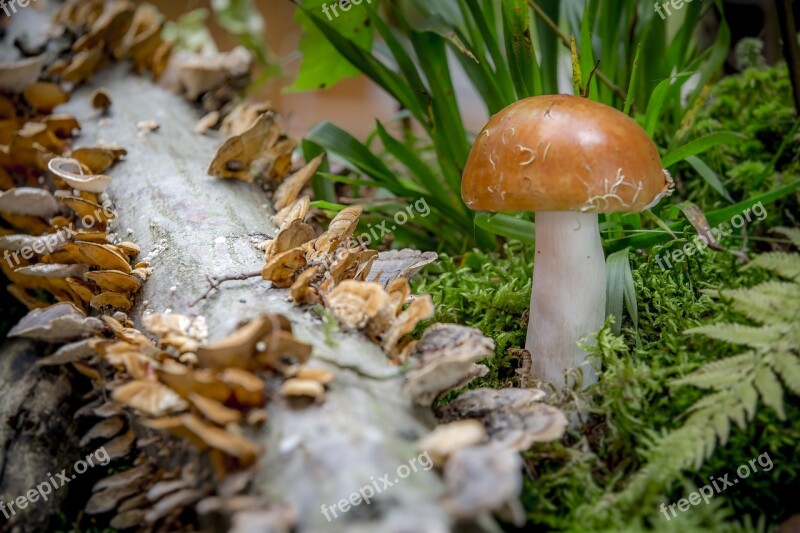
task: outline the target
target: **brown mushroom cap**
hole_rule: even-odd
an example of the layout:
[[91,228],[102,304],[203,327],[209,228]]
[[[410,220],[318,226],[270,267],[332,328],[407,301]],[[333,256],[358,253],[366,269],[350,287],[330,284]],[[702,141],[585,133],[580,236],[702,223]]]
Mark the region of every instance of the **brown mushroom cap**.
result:
[[646,133],[634,120],[612,107],[579,97],[567,95],[547,95],[523,99],[507,107],[492,117],[474,143],[463,174],[462,197],[467,206],[474,210],[495,211],[573,211],[599,213],[620,212],[639,212],[653,205],[672,192],[672,180],[662,166],[656,146]]

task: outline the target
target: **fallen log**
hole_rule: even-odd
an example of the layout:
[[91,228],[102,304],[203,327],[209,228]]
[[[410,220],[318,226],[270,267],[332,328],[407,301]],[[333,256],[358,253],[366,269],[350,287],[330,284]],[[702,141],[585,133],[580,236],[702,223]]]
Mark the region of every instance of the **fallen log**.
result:
[[[138,328],[145,313],[167,311],[206,317],[210,342],[225,336],[241,322],[268,311],[284,314],[293,322],[296,337],[313,345],[315,354],[337,377],[322,406],[297,409],[279,401],[269,403],[269,421],[262,436],[266,450],[258,485],[270,501],[288,502],[296,512],[298,531],[392,530],[397,524],[419,531],[447,531],[452,521],[436,501],[443,485],[433,471],[419,471],[373,502],[370,513],[346,513],[332,526],[321,511],[323,505],[337,504],[371,480],[392,472],[419,454],[413,443],[431,429],[434,420],[428,411],[414,409],[401,388],[401,378],[378,347],[357,335],[335,334],[334,347],[325,342],[320,321],[286,301],[288,291],[276,289],[260,279],[228,284],[192,308],[192,304],[207,290],[209,279],[263,268],[263,255],[253,245],[275,235],[268,196],[250,184],[207,176],[208,163],[220,144],[220,139],[193,133],[199,113],[185,102],[144,78],[131,76],[123,64],[98,75],[91,86],[80,89],[62,109],[82,121],[81,145],[101,140],[122,145],[129,151],[125,161],[115,168],[108,192],[119,214],[112,230],[138,243],[145,255],[150,251],[152,273],[144,285],[132,315]],[[90,94],[96,87],[104,87],[114,98],[113,115],[107,120],[91,119]],[[137,123],[155,119],[161,125],[157,131],[140,137]]]

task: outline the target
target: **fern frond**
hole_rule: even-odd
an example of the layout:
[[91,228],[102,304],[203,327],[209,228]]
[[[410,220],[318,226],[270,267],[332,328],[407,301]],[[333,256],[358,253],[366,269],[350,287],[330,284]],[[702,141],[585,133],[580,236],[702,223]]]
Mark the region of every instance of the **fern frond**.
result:
[[772,369],[765,365],[757,370],[755,375],[754,384],[765,405],[775,410],[780,420],[785,420],[785,413],[783,407],[783,387],[775,375]]
[[771,271],[785,278],[792,280],[796,280],[800,279],[800,257],[796,254],[792,254],[780,252],[763,253],[756,257],[747,267],[760,267]]
[[747,326],[738,324],[714,324],[695,328],[685,331],[689,334],[699,334],[725,342],[732,344],[739,344],[758,349],[771,346],[779,342],[786,334],[786,328],[779,325],[756,327]]
[[[737,324],[712,324],[690,329],[685,333],[703,335],[716,340],[749,347],[749,351],[709,363],[682,378],[670,382],[671,387],[692,386],[710,391],[687,410],[688,416],[682,426],[670,432],[655,434],[646,445],[647,464],[634,474],[630,482],[612,501],[624,505],[633,505],[646,493],[671,482],[684,470],[691,468],[698,469],[714,452],[716,446],[726,444],[730,436],[732,422],[744,430],[755,417],[759,401],[774,411],[781,420],[785,419],[783,388],[800,397],[800,258],[799,254],[771,253],[759,256],[751,264],[771,271],[792,281],[771,280],[751,288],[719,291],[718,296],[731,300],[735,310],[761,326]],[[800,247],[800,230],[781,230]]]
[[779,233],[784,235],[789,238],[792,242],[794,246],[800,249],[800,228],[777,227],[772,229],[773,232]]
[[800,396],[800,358],[788,352],[779,352],[774,355],[774,365],[775,369],[788,389],[796,395]]
[[723,296],[732,299],[734,309],[754,321],[767,324],[796,324],[800,311],[800,284],[780,281],[767,281],[753,288],[722,291]]
[[[741,380],[741,376],[749,374],[758,363],[758,357],[755,352],[751,351],[704,365],[698,370],[684,377],[671,382],[671,386],[693,385],[699,388],[723,389],[727,388]],[[695,331],[704,329],[706,328],[695,328]],[[697,404],[692,407],[697,409]]]

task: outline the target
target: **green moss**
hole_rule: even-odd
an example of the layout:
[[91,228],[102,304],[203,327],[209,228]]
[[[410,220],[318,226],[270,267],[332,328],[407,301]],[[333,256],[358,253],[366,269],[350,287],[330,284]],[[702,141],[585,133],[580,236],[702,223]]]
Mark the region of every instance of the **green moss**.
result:
[[[526,480],[523,500],[533,526],[543,529],[574,530],[652,529],[668,531],[695,527],[713,531],[737,529],[746,515],[755,524],[763,514],[767,523],[774,524],[788,513],[790,496],[777,488],[795,486],[800,460],[792,455],[800,426],[789,427],[765,409],[744,432],[733,431],[731,439],[700,471],[688,472],[666,490],[654,490],[633,508],[612,507],[598,512],[604,499],[624,487],[632,475],[646,463],[647,445],[656,433],[678,427],[684,422],[686,410],[702,395],[690,386],[671,390],[669,382],[709,362],[738,353],[736,348],[695,335],[686,335],[685,330],[707,323],[742,320],[727,303],[703,293],[704,289],[750,287],[770,277],[761,269],[743,269],[735,256],[712,251],[690,257],[673,269],[663,270],[654,262],[657,250],[633,256],[633,271],[637,292],[641,347],[636,348],[633,324],[626,318],[619,337],[611,335],[609,327],[601,331],[599,342],[593,351],[603,363],[603,374],[589,405],[593,416],[581,430],[573,431],[561,442],[536,446],[525,455],[533,477]],[[476,327],[497,341],[497,358],[486,361],[491,373],[470,385],[492,387],[516,386],[517,359],[505,355],[507,349],[524,345],[525,325],[521,318],[527,310],[530,291],[530,250],[516,243],[506,247],[504,256],[491,256],[476,252],[458,260],[444,256],[436,271],[427,273],[417,284],[416,291],[432,293],[438,311],[436,320],[452,321]],[[668,522],[659,511],[660,504],[678,501],[715,472],[720,475],[770,449],[776,464],[773,474],[755,477],[746,485],[714,499],[711,505],[697,507]],[[787,415],[797,412],[800,402],[787,403]]]

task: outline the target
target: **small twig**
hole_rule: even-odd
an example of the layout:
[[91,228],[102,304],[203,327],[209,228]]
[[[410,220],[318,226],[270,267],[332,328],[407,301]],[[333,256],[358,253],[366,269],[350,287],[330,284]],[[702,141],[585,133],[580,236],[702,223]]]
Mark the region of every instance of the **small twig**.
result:
[[218,289],[221,284],[228,281],[243,281],[257,277],[261,277],[261,270],[240,274],[216,277],[212,276],[206,276],[209,283],[209,288],[196,300],[188,307],[193,307],[204,299],[208,298],[215,289]]
[[[567,48],[570,48],[570,41],[560,30],[557,25],[534,0],[529,0],[529,3],[536,13],[545,23],[560,39]],[[606,85],[624,101],[627,99],[626,94],[609,78],[600,70],[598,69],[596,74],[599,80],[603,82]]]
[[589,95],[590,89],[590,85],[593,77],[598,70],[600,64],[600,60],[597,60],[594,67],[590,73],[583,92],[582,97],[587,98]]

